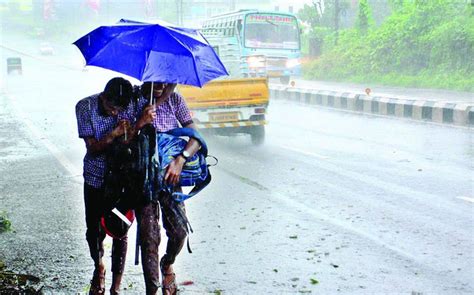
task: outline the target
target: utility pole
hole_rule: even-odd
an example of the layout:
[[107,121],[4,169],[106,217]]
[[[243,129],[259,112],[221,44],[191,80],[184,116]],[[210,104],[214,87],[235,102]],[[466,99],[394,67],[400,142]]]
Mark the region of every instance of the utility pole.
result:
[[339,21],[339,17],[340,11],[339,0],[335,0],[335,17],[334,21],[335,27],[335,45],[339,44],[338,43],[338,39]]
[[175,0],[176,4],[176,8],[177,24],[181,26],[183,25],[183,0]]
[[110,0],[107,0],[106,4],[107,14],[107,23],[110,23],[110,18],[111,20],[110,13]]
[[180,24],[181,26],[184,25],[184,18],[183,3],[184,0],[180,0]]

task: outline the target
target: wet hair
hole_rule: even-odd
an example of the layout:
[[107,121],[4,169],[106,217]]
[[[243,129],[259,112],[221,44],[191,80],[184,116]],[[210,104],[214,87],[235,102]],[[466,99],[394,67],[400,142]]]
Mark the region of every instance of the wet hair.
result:
[[133,88],[130,82],[123,78],[119,77],[115,77],[110,80],[106,85],[104,89],[103,94],[107,100],[109,102],[115,106],[125,108],[129,105],[133,96]]

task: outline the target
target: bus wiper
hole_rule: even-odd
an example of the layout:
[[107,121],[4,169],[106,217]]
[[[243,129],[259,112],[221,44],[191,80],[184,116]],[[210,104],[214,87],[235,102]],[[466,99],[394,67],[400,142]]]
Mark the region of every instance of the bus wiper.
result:
[[278,25],[274,23],[267,19],[265,21],[274,26],[278,26]]

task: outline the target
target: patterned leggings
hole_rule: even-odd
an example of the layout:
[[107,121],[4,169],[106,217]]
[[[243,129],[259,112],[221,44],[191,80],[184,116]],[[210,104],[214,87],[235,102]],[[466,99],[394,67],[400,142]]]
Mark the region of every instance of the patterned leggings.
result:
[[174,263],[176,257],[183,247],[187,233],[187,227],[184,203],[180,203],[173,200],[169,194],[165,193],[160,193],[158,201],[153,201],[136,210],[138,220],[140,227],[140,236],[142,265],[146,286],[147,294],[155,294],[159,287],[159,277],[160,267],[158,249],[161,240],[159,220],[160,216],[159,206],[161,208],[161,212],[163,216],[163,225],[165,229],[168,240],[165,254],[162,258],[162,264],[166,266]]

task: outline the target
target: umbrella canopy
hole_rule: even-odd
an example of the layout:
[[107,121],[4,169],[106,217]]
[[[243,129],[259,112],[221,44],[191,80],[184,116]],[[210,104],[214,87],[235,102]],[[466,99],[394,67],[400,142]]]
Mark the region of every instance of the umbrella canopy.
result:
[[133,77],[141,81],[176,83],[202,87],[208,81],[229,74],[213,49],[199,31],[193,29],[181,28],[161,23],[152,24],[126,20],[122,20],[118,23],[110,26],[101,26],[72,43],[77,46],[85,58],[87,65],[105,68]]

